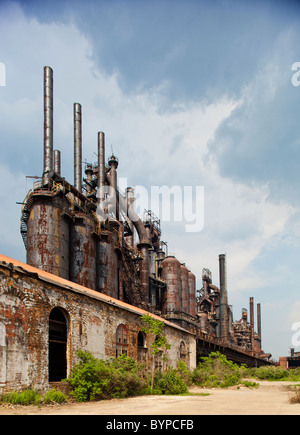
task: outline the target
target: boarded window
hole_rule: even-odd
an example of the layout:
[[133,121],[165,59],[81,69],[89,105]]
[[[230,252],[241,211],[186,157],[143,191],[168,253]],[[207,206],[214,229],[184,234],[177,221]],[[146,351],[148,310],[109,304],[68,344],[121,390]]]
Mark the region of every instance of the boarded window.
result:
[[123,325],[119,325],[116,332],[116,357],[117,357],[122,354],[128,355],[128,335],[127,328]]

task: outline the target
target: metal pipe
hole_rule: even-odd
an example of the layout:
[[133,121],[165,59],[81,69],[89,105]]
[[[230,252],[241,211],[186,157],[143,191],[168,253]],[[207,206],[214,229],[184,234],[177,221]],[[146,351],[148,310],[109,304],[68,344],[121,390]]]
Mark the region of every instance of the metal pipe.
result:
[[208,288],[212,289],[215,293],[219,293],[220,291],[220,289],[216,286],[210,283],[208,283]]
[[[134,209],[133,202],[127,200],[121,195],[117,188],[116,195],[116,201],[118,205],[123,212],[130,220],[133,224],[138,234],[139,238],[139,243],[148,244],[151,248],[151,243],[147,234],[146,228]],[[100,154],[100,141],[98,141],[98,166],[99,168],[101,163]],[[112,202],[110,200],[113,198],[109,198],[106,202],[107,205],[110,206]],[[100,186],[99,172],[98,173],[98,191]],[[98,203],[100,203],[100,198],[102,193],[99,192],[98,196]],[[97,209],[100,211],[100,215],[103,211],[101,206],[99,209],[99,204]],[[111,176],[109,179],[110,188],[112,184]],[[103,145],[104,143],[104,133],[102,133],[103,137]],[[104,190],[103,188],[103,202],[104,200]],[[104,181],[105,179],[105,169],[104,171]],[[99,139],[99,133],[98,136]]]
[[254,344],[254,310],[253,301],[253,297],[250,297],[249,303],[250,309],[250,319],[251,337],[251,346],[253,350]]
[[61,176],[61,152],[58,150],[54,150],[54,171],[57,175]]
[[[126,190],[126,197],[128,208],[130,207],[134,207],[134,189],[131,187],[127,187]],[[134,247],[134,227],[132,222],[129,218],[127,219],[129,227],[132,233],[131,235],[127,237],[127,240],[130,246],[133,247]]]
[[53,71],[50,66],[45,66],[44,69],[44,166],[43,181],[44,185],[49,183],[49,174],[53,169]]
[[196,279],[195,275],[191,272],[189,272],[188,275],[189,295],[189,313],[192,317],[196,317]]
[[93,172],[93,168],[91,164],[87,164],[86,166],[85,173],[87,177],[86,180],[87,181],[86,184],[87,193],[90,194],[92,191],[92,182]]
[[259,302],[257,305],[257,332],[259,339],[260,341],[261,339],[261,305]]
[[117,159],[113,154],[109,159],[108,163],[110,167],[110,196],[112,197],[113,207],[113,211],[115,212],[115,216],[118,221],[119,219],[119,207],[117,199],[117,175],[118,161]]
[[98,198],[98,202],[101,203],[104,201],[105,197],[104,184],[105,186],[105,134],[102,132],[98,132],[98,191],[99,189]]
[[74,103],[74,187],[80,192],[82,192],[82,120],[81,105],[78,103]]
[[122,211],[127,215],[132,222],[138,234],[139,238],[139,243],[148,244],[150,248],[151,247],[151,243],[147,234],[146,228],[145,227],[143,223],[135,211],[132,205],[129,207],[126,200],[123,197],[119,192],[117,192],[118,198],[118,202]]
[[189,314],[190,310],[190,300],[189,296],[190,296],[189,292],[188,275],[189,272],[187,268],[184,263],[182,264],[181,265],[181,311],[187,314]]
[[117,189],[117,203],[120,207],[120,208],[124,213],[130,220],[134,226],[138,234],[139,238],[139,242],[137,246],[142,255],[142,259],[140,263],[140,274],[141,290],[145,298],[148,300],[149,296],[149,254],[148,250],[152,246],[150,241],[145,227],[143,223],[135,211],[133,203],[130,199],[130,196],[127,196],[127,200],[120,194]]

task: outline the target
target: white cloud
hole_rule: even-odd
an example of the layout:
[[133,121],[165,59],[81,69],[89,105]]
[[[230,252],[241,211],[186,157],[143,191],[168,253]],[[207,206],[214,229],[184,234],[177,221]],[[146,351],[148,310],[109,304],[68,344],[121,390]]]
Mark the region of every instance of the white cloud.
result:
[[11,171],[0,163],[0,183],[1,187],[0,200],[1,205],[0,222],[0,253],[22,260],[25,260],[25,250],[19,229],[20,227],[20,221],[21,205],[15,203],[23,201],[30,187],[30,183],[26,183],[25,174]]
[[[24,144],[28,143],[35,152],[37,159],[34,163],[37,174],[42,168],[42,67],[49,64],[54,70],[54,145],[62,151],[62,174],[72,183],[73,171],[73,102],[81,102],[83,111],[83,156],[89,161],[96,162],[97,133],[100,129],[106,133],[107,156],[112,144],[114,152],[120,159],[119,176],[127,177],[129,185],[144,183],[149,189],[151,185],[205,185],[205,219],[203,231],[192,235],[184,234],[184,225],[163,224],[163,239],[169,241],[170,249],[175,252],[179,259],[188,263],[201,282],[201,267],[208,267],[213,270],[215,282],[218,282],[218,254],[226,251],[228,260],[228,280],[231,291],[239,291],[256,287],[264,282],[262,273],[258,280],[252,264],[272,238],[284,231],[288,220],[294,213],[293,208],[284,203],[271,203],[268,185],[238,183],[220,175],[217,162],[208,153],[208,142],[214,139],[217,129],[225,119],[232,120],[231,116],[243,100],[235,100],[223,96],[209,105],[204,101],[167,106],[163,91],[169,84],[165,82],[153,90],[127,94],[119,87],[119,78],[117,74],[109,76],[93,62],[92,47],[86,38],[74,24],[42,24],[33,19],[27,19],[16,6],[8,24],[0,29],[1,37],[13,39],[4,53],[9,63],[6,94],[0,104],[0,109],[6,116],[6,128],[11,134],[9,146],[14,147],[16,154],[24,151]],[[7,220],[12,227],[9,216],[16,212],[8,194],[6,198],[6,212],[2,213],[1,222],[4,227]],[[271,98],[280,77],[278,73],[275,80],[265,90],[265,98]],[[24,137],[24,143],[16,143],[14,135],[14,125],[19,125]],[[254,84],[244,91],[243,98],[253,95]],[[13,175],[3,166],[4,179]],[[21,77],[25,80],[28,86],[22,86]]]

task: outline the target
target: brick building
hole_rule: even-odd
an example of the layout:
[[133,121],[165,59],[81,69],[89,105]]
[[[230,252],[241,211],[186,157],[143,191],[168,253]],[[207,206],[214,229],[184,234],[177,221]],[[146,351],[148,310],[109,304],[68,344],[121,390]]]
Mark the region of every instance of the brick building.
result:
[[[77,350],[91,351],[95,357],[106,359],[122,353],[144,362],[150,367],[152,358],[149,348],[154,337],[146,336],[141,330],[143,323],[140,318],[146,311],[123,302],[2,255],[0,256],[0,391],[31,386],[40,390],[47,390],[50,381],[58,381],[70,374],[72,366],[75,362]],[[185,360],[189,369],[196,366],[196,339],[194,334],[167,320],[150,313],[149,314],[165,323],[165,335],[172,348],[167,353],[169,364],[175,366],[180,358]]]

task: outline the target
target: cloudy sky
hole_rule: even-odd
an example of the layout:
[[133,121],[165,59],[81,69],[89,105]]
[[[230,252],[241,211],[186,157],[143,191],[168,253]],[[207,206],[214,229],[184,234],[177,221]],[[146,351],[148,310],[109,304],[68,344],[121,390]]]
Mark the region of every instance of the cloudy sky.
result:
[[[211,268],[214,283],[218,285],[218,255],[226,252],[229,301],[233,306],[234,319],[240,319],[242,307],[248,308],[250,295],[262,305],[263,349],[277,358],[288,353],[292,343],[292,324],[300,321],[300,117],[300,87],[292,84],[293,64],[300,61],[300,4],[292,1],[176,0],[114,0],[6,1],[0,0],[0,74],[5,68],[5,86],[0,86],[0,199],[0,252],[23,262],[27,259],[19,230],[21,206],[16,202],[22,202],[33,181],[25,176],[40,176],[42,172],[43,132],[43,66],[48,65],[54,69],[54,147],[62,152],[62,175],[73,183],[73,102],[81,102],[83,114],[83,159],[88,162],[96,162],[97,131],[105,131],[108,156],[112,149],[120,161],[118,175],[132,186],[142,186],[150,192],[152,186],[176,186],[183,192],[185,186],[191,186],[194,203],[197,186],[204,186],[204,226],[200,232],[186,232],[186,222],[162,222],[163,240],[168,242],[169,249],[195,273],[200,289],[202,267]],[[154,205],[154,210],[158,215],[161,210]]]

